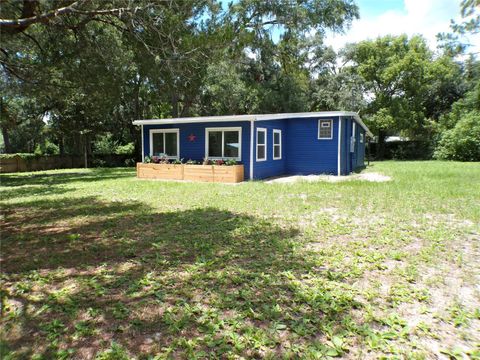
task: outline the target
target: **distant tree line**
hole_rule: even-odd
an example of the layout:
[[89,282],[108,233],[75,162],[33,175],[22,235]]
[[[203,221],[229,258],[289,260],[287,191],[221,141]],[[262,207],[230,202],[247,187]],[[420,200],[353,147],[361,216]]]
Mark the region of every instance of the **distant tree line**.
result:
[[431,50],[422,36],[388,36],[349,45],[337,52],[323,42],[327,32],[343,32],[360,14],[353,0],[241,0],[225,5],[216,0],[88,0],[69,1],[5,0],[0,8],[1,120],[2,152],[23,152],[81,154],[85,148],[92,153],[140,153],[139,129],[131,125],[132,119],[212,115],[337,110],[358,111],[377,137],[380,157],[386,136],[398,135],[430,143],[434,158],[480,161],[480,64],[474,54],[466,55],[469,45],[462,37],[466,34],[479,34],[479,0],[463,0],[462,6],[463,23],[452,24],[451,33],[439,34],[439,48]]

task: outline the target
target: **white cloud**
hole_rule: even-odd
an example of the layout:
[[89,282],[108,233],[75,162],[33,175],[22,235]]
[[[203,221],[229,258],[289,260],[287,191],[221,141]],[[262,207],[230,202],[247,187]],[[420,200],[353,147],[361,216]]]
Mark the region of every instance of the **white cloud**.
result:
[[[450,32],[450,18],[460,22],[460,0],[404,0],[404,10],[389,10],[382,13],[377,16],[371,16],[362,13],[362,9],[360,7],[361,18],[353,23],[351,28],[347,31],[345,35],[329,35],[326,40],[327,44],[333,46],[337,51],[347,43],[356,42],[367,39],[371,39],[388,34],[397,35],[405,33],[410,36],[417,34],[423,35],[427,40],[430,46],[434,48],[436,44],[436,35],[441,32]],[[480,51],[480,35],[470,37],[470,41],[474,46],[471,51]]]

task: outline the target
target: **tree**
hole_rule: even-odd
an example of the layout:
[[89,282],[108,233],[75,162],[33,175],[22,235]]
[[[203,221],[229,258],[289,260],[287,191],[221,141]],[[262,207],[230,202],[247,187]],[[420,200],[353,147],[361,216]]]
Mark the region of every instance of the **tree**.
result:
[[[306,0],[295,2],[288,0],[275,1],[241,0],[231,4],[225,9],[216,0],[193,0],[171,1],[138,0],[16,1],[5,0],[0,9],[0,28],[2,39],[0,49],[1,81],[3,106],[2,127],[11,151],[19,151],[13,144],[24,141],[20,131],[29,122],[35,122],[35,127],[48,127],[48,132],[38,131],[43,136],[34,142],[49,140],[57,144],[61,152],[79,153],[88,132],[92,138],[110,133],[114,143],[125,144],[134,141],[139,152],[139,130],[130,123],[134,118],[171,117],[214,113],[297,111],[307,110],[311,74],[308,67],[308,35],[315,31],[320,39],[327,29],[340,31],[359,15],[353,0]],[[272,29],[280,30],[280,39],[272,40]],[[31,151],[31,145],[24,144],[21,151]],[[9,104],[29,103],[26,107]]]
[[440,43],[440,46],[448,55],[453,57],[460,54],[463,54],[471,45],[465,35],[475,35],[480,33],[480,0],[462,0],[460,5],[461,9],[461,16],[463,20],[461,23],[457,23],[452,20],[451,25],[452,33],[441,33],[436,36]]
[[357,74],[351,71],[347,65],[348,60],[344,59],[341,51],[338,55],[331,47],[327,47],[320,44],[313,52],[311,71],[317,76],[311,83],[310,90],[310,110],[315,111],[327,111],[334,110],[359,111],[363,110],[366,106],[366,102],[364,98],[364,86],[362,78]]
[[[19,5],[20,1],[7,2],[2,5],[0,23],[0,34],[5,35],[9,35],[22,33],[32,25],[37,24],[49,25],[53,23],[61,23],[68,28],[72,28],[67,20],[69,15],[73,15],[80,18],[80,23],[84,25],[91,21],[98,21],[102,18],[115,17],[119,18],[126,14],[131,14],[143,8],[141,7],[133,7],[130,1],[93,1],[85,0],[71,1],[66,5],[59,6],[61,2],[55,1],[23,0],[21,8]],[[130,6],[120,7],[115,7],[113,3],[117,3],[125,2]]]
[[[410,39],[405,35],[400,36],[386,36],[373,40],[363,41],[357,44],[351,45],[346,49],[345,56],[353,64],[348,68],[352,73],[359,76],[363,80],[368,103],[362,113],[366,118],[373,131],[377,134],[379,142],[379,154],[381,157],[385,138],[388,134],[402,134],[411,138],[423,138],[428,137],[429,117],[437,117],[444,111],[448,111],[450,104],[460,96],[461,90],[450,89],[450,85],[455,82],[458,75],[458,66],[447,58],[436,58],[422,37],[414,36]],[[439,92],[444,92],[439,96],[435,95]]]

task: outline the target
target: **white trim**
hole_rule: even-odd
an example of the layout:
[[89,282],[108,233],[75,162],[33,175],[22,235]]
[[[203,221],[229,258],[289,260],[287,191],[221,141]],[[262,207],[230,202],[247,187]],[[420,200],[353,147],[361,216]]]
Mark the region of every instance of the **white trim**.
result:
[[[150,129],[149,134],[150,149],[149,155],[152,156],[153,152],[153,134],[156,133],[176,133],[177,137],[177,156],[166,156],[166,158],[171,159],[179,159],[180,153],[180,143],[179,128],[173,128],[171,129]],[[163,141],[164,147],[164,151],[165,149],[165,135],[163,135],[164,137]]]
[[338,132],[338,138],[337,161],[337,169],[338,167],[337,175],[340,176],[341,176],[341,149],[342,129],[342,123],[343,117],[339,117]]
[[142,124],[141,129],[141,144],[142,158],[142,162],[146,161],[145,160],[144,145],[144,127]]
[[[265,128],[257,127],[256,130],[256,161],[258,162],[267,161],[268,156],[267,155],[267,129]],[[258,155],[258,145],[259,147],[258,140],[258,134],[259,132],[263,132],[264,134],[265,144],[264,142],[265,152],[265,158],[259,158]]]
[[250,179],[253,180],[254,164],[253,165],[254,151],[254,121],[253,118],[250,122],[250,162],[249,166],[250,170]]
[[[318,119],[317,140],[332,140],[333,138],[333,119]],[[330,137],[320,137],[321,122],[327,122],[327,120],[330,124]]]
[[[280,129],[273,129],[272,142],[272,154],[273,160],[281,160],[282,158],[282,130]],[[279,157],[275,157],[275,146],[279,146],[280,149],[279,154],[280,154]],[[275,134],[278,133],[279,135],[279,144],[275,144]]]
[[325,112],[314,112],[292,113],[267,114],[247,115],[210,116],[202,117],[171,118],[169,119],[157,119],[137,120],[133,121],[133,125],[147,125],[168,124],[191,123],[216,122],[245,121],[259,121],[272,120],[296,118],[325,117],[329,118],[343,116],[343,117],[350,116],[354,118],[360,126],[364,128],[368,136],[374,137],[372,134],[356,112],[338,111],[327,111]]
[[[242,127],[211,127],[209,128],[205,128],[205,157],[209,159],[215,160],[232,159],[239,161],[241,161],[242,151]],[[237,157],[227,157],[223,156],[224,154],[224,131],[237,131],[239,134],[239,146],[238,150],[239,156]],[[209,139],[208,134],[211,131],[222,131],[222,157],[212,157],[208,156]]]

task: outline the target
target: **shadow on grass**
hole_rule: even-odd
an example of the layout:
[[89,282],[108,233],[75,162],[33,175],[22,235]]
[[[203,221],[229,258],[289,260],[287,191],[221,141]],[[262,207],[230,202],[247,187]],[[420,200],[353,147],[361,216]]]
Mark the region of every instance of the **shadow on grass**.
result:
[[293,356],[291,344],[301,353],[330,351],[324,339],[345,330],[351,310],[359,306],[350,293],[344,291],[316,269],[316,262],[296,249],[301,233],[294,227],[283,227],[266,220],[213,208],[201,208],[182,211],[157,213],[140,202],[104,203],[92,198],[34,202],[23,204],[21,209],[9,209],[3,227],[2,269],[5,280],[2,302],[6,305],[3,327],[9,349],[27,356],[40,353],[47,357],[54,357],[71,348],[75,357],[89,358],[115,340],[132,354],[168,354],[175,358],[188,358],[202,353],[215,357],[242,356],[246,357]]
[[94,168],[92,169],[87,169],[76,172],[48,173],[41,172],[39,173],[32,172],[30,173],[0,174],[0,182],[2,187],[18,187],[26,185],[60,185],[78,181],[85,182],[91,182],[128,177],[132,177],[135,169],[123,168]]

